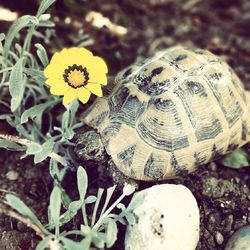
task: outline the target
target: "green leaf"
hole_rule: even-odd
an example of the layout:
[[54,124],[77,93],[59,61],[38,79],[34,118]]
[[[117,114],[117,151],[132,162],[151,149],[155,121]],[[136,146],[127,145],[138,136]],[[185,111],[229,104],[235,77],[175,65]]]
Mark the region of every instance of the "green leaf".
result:
[[[74,218],[78,211],[81,207],[82,206],[82,202],[80,201],[74,201],[70,203],[68,208],[67,211],[60,216],[59,225],[61,226],[67,223],[73,218]],[[51,230],[51,227],[50,228]]]
[[80,243],[82,247],[82,249],[87,250],[89,250],[90,249],[90,245],[92,241],[92,240],[91,236],[87,236],[89,237],[84,238]]
[[85,225],[82,224],[81,227],[81,232],[86,236],[90,235],[92,232],[92,230],[89,226]]
[[128,211],[132,211],[137,207],[142,204],[145,198],[146,194],[145,192],[138,192],[134,194],[126,210]]
[[81,207],[83,202],[80,200],[76,201],[72,201],[69,205],[68,210],[72,211],[71,212],[76,214]]
[[65,138],[69,140],[71,140],[73,137],[75,133],[72,128],[67,128],[66,130],[65,128],[64,137]]
[[59,177],[61,177],[60,175],[60,171],[58,166],[58,162],[51,158],[50,161],[49,169],[51,177],[56,181],[57,184],[59,179],[59,183],[62,179]]
[[85,200],[85,204],[90,204],[96,202],[97,198],[96,196],[92,195],[88,196]]
[[41,44],[37,43],[36,42],[35,47],[37,48],[37,52],[36,50],[38,56],[44,67],[46,67],[47,66],[49,62],[46,50],[45,49]]
[[62,117],[61,126],[62,130],[64,130],[68,128],[69,120],[70,116],[70,112],[69,105],[66,110],[63,114]]
[[135,191],[135,187],[132,185],[125,183],[124,187],[123,188],[123,193],[125,196],[129,196],[130,195]]
[[42,151],[39,152],[35,154],[34,160],[35,164],[39,163],[46,159],[52,151],[55,143],[53,139],[54,138],[47,140],[42,146]]
[[[76,215],[78,211],[81,207],[82,203],[81,201],[74,201],[70,203],[68,208],[67,211],[62,214],[59,219],[59,225],[60,227],[67,223],[76,216]],[[45,227],[49,230],[52,230],[54,227],[54,225],[50,223]],[[61,194],[63,194],[62,192]]]
[[[39,25],[38,27],[48,28],[52,28],[55,27],[55,23],[53,21],[47,20],[43,20],[39,19]],[[38,32],[37,32],[33,35],[37,35],[40,36],[37,34],[42,34]],[[45,40],[45,42],[47,38],[46,37],[42,35],[42,36]]]
[[57,229],[59,226],[60,211],[61,205],[61,192],[59,187],[55,186],[50,196],[50,203],[49,207],[50,217],[51,215],[50,220],[51,218],[50,224],[54,224],[54,225]]
[[[60,184],[62,181],[66,173],[67,169],[67,167],[62,168],[61,166],[59,169],[58,163],[55,159],[51,158],[50,161],[49,169],[51,177],[53,178],[57,185],[61,185]],[[60,187],[61,189],[62,191],[62,187]],[[69,205],[68,203],[67,207]]]
[[[49,14],[43,14],[38,18],[40,22],[41,21],[48,21],[51,17],[51,15]],[[39,24],[40,26],[40,23]]]
[[49,243],[53,238],[54,236],[52,235],[50,235],[46,237],[41,241],[40,241],[36,247],[36,250],[42,250],[46,249]]
[[22,46],[21,48],[20,44],[16,43],[15,46],[16,51],[17,50],[19,56],[23,55],[22,54]]
[[11,99],[11,111],[14,112],[19,106],[23,98],[24,90],[25,88],[26,78],[23,77],[23,60],[21,57],[14,66],[11,72],[9,82],[10,80],[9,88],[10,94],[12,98]]
[[25,67],[24,71],[27,75],[32,76],[30,77],[34,79],[33,80],[37,82],[41,85],[45,85],[44,84],[46,80],[46,78],[41,70],[38,69],[26,68]]
[[67,131],[67,134],[65,136],[67,139],[67,135],[68,133],[72,134],[72,132],[68,131],[66,130],[69,129],[70,129],[74,123],[77,110],[79,106],[79,102],[77,100],[73,100],[75,101],[71,102],[67,108],[67,109],[64,113],[62,118],[62,122],[61,127],[65,134],[66,132]]
[[79,166],[77,170],[77,184],[80,197],[80,200],[83,201],[84,201],[84,200],[86,193],[88,185],[88,179],[87,174],[85,170],[82,166]]
[[106,199],[101,212],[100,216],[102,216],[102,215],[105,211],[109,202],[116,187],[116,185],[113,186],[108,188],[107,191]]
[[39,17],[53,4],[56,0],[43,0],[40,4],[39,8],[37,12],[37,15],[35,16]]
[[57,161],[51,158],[50,161],[49,167],[49,171],[51,176],[54,180],[55,184],[59,187],[60,187],[61,191],[62,202],[63,206],[67,208],[69,205],[71,201],[70,197],[68,195],[64,189],[61,185],[61,183],[66,172],[66,167],[59,169]]
[[247,167],[249,166],[248,157],[247,153],[242,149],[237,149],[235,150],[224,157],[221,161],[221,163],[225,166],[233,168],[238,168]]
[[118,203],[120,204],[117,204],[116,208],[117,206],[117,208],[122,210],[122,211],[126,209],[125,205],[122,203]]
[[16,20],[12,25],[9,30],[6,36],[4,47],[4,57],[7,59],[10,48],[13,40],[18,33],[22,28],[30,26],[31,24],[36,25],[40,24],[39,23],[38,19],[36,17],[28,15],[25,15]]
[[8,140],[2,139],[0,139],[0,148],[11,149],[18,151],[22,151],[25,150],[25,147],[21,146],[14,142]]
[[27,122],[29,118],[33,120],[34,118],[44,112],[44,109],[45,111],[48,107],[52,107],[50,106],[55,102],[53,101],[51,102],[49,102],[41,104],[36,105],[24,111],[21,117],[21,124],[25,123]]
[[117,232],[118,234],[117,224],[111,219],[110,219],[107,225],[106,232],[106,244],[108,248],[112,247],[115,242],[117,239]]
[[26,206],[26,204],[17,197],[11,194],[7,194],[6,197],[6,199],[9,205],[16,210],[21,214],[26,217],[27,217],[34,223],[38,226],[39,226],[42,231],[43,229],[43,232],[47,232],[46,231],[43,226],[35,215],[31,210],[30,208]]
[[105,240],[104,238],[106,237],[103,237],[103,233],[97,233],[97,236],[95,237],[93,237],[93,242],[96,247],[102,249],[105,247]]
[[129,225],[133,225],[137,222],[136,221],[135,217],[133,213],[128,212],[125,214],[125,218],[127,219]]
[[27,147],[26,154],[29,155],[33,155],[38,153],[42,151],[42,146],[40,144],[36,143],[32,142],[34,143],[30,143],[26,145]]
[[91,226],[93,227],[95,223],[96,217],[97,212],[100,201],[102,197],[102,195],[104,191],[104,190],[103,188],[99,188],[98,190],[97,197],[94,207],[91,221]]
[[[7,113],[3,115],[0,115],[0,120],[5,120],[10,119],[11,115],[12,116],[14,115],[10,113]],[[0,100],[0,102],[1,102],[1,101]]]
[[5,38],[5,34],[4,33],[0,33],[0,42],[2,42]]
[[72,102],[71,102],[69,107],[70,111],[70,125],[72,125],[75,119],[77,110],[78,110],[79,105],[79,101],[77,99],[75,100]]
[[61,237],[60,239],[63,243],[65,247],[65,249],[70,250],[83,250],[83,249],[85,250],[85,248],[83,248],[82,244],[78,242],[74,242],[73,240],[65,238],[66,237]]
[[92,235],[93,239],[93,242],[97,248],[99,248],[103,249],[105,246],[105,244],[107,240],[107,235],[106,233],[108,232],[101,232],[97,231],[96,233]]

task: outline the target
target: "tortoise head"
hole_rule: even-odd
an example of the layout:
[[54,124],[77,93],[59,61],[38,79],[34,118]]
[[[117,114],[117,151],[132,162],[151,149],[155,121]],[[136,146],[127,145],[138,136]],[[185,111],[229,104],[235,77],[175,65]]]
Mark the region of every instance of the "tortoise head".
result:
[[74,150],[79,160],[88,161],[94,161],[100,163],[104,162],[107,158],[107,155],[103,144],[100,135],[95,129],[87,127],[89,128],[78,133],[76,137],[76,146]]

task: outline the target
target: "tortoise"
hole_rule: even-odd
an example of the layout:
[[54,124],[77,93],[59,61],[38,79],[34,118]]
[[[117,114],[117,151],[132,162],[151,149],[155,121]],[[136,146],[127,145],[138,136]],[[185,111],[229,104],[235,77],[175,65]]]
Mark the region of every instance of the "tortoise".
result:
[[248,102],[249,95],[242,83],[230,66],[217,56],[206,50],[195,48],[185,48],[181,46],[176,46],[158,52],[150,58],[141,60],[124,69],[116,76],[114,87],[109,95],[96,99],[84,115],[85,130],[77,137],[75,151],[78,157],[86,161],[93,160],[97,162],[102,162],[108,159],[124,174],[130,178],[138,180],[160,180],[188,174],[193,171],[199,166],[212,161],[234,149],[244,145],[250,140],[250,116]]

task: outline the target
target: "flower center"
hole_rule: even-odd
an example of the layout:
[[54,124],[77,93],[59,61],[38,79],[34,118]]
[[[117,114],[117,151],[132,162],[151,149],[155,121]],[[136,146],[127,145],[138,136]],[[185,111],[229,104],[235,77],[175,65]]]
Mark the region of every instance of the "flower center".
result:
[[72,64],[74,65],[70,66],[66,69],[65,70],[63,75],[65,82],[67,82],[69,86],[74,87],[72,88],[77,88],[85,86],[88,82],[89,78],[89,74],[85,66],[84,68],[80,65]]

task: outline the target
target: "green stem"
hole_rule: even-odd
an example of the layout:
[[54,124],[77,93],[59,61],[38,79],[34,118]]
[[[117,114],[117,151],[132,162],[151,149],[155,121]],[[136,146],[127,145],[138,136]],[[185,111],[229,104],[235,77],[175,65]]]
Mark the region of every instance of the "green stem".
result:
[[29,30],[24,42],[22,53],[22,57],[23,56],[25,51],[28,51],[29,53],[30,48],[31,40],[36,27],[37,26],[33,25],[32,26]]
[[99,219],[92,228],[92,230],[97,230],[99,228],[103,221],[103,219],[105,219],[108,215],[120,202],[126,195],[122,194],[116,201],[117,202],[113,203],[113,205],[108,208]]
[[96,219],[97,210],[101,199],[102,195],[104,191],[104,189],[100,189],[102,188],[98,189],[97,200],[96,200],[93,212],[91,223],[91,227],[93,227]]
[[5,69],[0,70],[0,74],[1,73],[12,70],[13,67],[6,67],[8,68],[3,68]]
[[84,225],[89,226],[87,217],[86,213],[86,209],[85,202],[82,207],[82,213],[84,224]]
[[58,237],[60,233],[59,226],[55,228],[55,235]]

